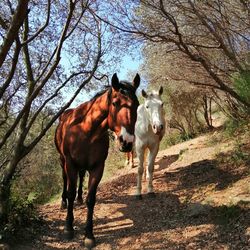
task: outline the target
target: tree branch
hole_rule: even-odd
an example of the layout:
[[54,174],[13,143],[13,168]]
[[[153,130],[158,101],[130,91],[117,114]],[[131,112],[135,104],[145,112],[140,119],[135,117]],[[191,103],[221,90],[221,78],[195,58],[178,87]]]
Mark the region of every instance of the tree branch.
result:
[[6,36],[0,49],[0,69],[6,57],[10,49],[18,34],[18,32],[24,21],[28,13],[28,6],[29,0],[19,0],[17,8],[15,13],[12,19],[12,21]]
[[23,41],[22,44],[23,45],[30,43],[30,42],[36,38],[39,34],[43,32],[46,27],[48,26],[50,18],[51,1],[52,0],[48,0],[47,2],[47,6],[48,6],[46,19],[44,25],[39,28],[36,33],[31,36],[30,38],[25,38],[27,39]]

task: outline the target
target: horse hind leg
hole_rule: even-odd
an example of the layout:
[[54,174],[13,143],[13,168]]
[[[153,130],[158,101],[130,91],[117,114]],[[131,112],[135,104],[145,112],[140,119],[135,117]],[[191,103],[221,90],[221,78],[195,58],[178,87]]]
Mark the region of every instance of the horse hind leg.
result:
[[63,186],[63,190],[61,198],[62,198],[61,203],[61,209],[66,209],[67,207],[67,177],[66,173],[64,169],[64,159],[61,155],[60,159],[60,163],[62,168]]
[[76,195],[77,177],[78,173],[77,171],[70,162],[71,161],[67,161],[65,164],[65,172],[67,176],[67,196],[68,202],[67,211],[67,215],[64,230],[66,239],[70,240],[71,239],[74,237],[73,220],[74,222],[73,208],[74,202]]
[[126,154],[125,152],[126,158],[124,165],[125,167],[129,166],[130,156],[128,151]]
[[62,194],[61,198],[62,196],[61,205],[61,209],[66,209],[67,207],[67,178],[66,174],[64,170],[62,170],[63,174],[62,172],[63,178],[63,190]]
[[133,149],[130,153],[129,151],[130,157],[130,165],[129,163],[130,168],[134,168],[135,167],[134,160],[134,154]]
[[77,205],[82,205],[83,203],[83,196],[82,198],[83,190],[83,184],[86,170],[80,170],[79,173],[79,181],[78,188],[77,197],[76,201]]

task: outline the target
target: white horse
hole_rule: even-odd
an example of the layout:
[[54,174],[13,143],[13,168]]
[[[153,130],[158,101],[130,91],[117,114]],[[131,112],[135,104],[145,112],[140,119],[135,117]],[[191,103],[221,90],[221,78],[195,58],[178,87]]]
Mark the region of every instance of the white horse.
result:
[[145,99],[145,102],[138,107],[137,112],[137,119],[135,127],[135,147],[137,155],[139,162],[137,180],[137,189],[136,194],[137,198],[141,199],[142,181],[142,177],[144,170],[144,155],[147,148],[149,150],[148,161],[147,174],[146,174],[148,181],[147,194],[154,196],[153,185],[152,183],[153,179],[154,164],[159,148],[160,142],[164,136],[166,123],[165,118],[163,106],[163,101],[161,100],[161,96],[163,92],[163,88],[161,86],[158,91],[154,91],[147,93],[142,89],[142,95]]

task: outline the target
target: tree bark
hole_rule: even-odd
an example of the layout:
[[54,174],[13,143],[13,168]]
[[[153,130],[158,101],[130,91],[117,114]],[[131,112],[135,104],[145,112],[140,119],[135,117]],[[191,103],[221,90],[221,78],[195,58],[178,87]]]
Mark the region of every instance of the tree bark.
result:
[[7,219],[8,215],[10,200],[10,193],[11,181],[12,179],[17,165],[20,160],[19,154],[20,155],[21,154],[21,150],[19,149],[14,152],[12,159],[8,164],[1,178],[0,183],[0,225],[4,225]]
[[13,43],[18,35],[19,30],[23,23],[27,15],[28,11],[28,6],[29,0],[19,0],[17,8],[15,14],[14,14],[12,19],[11,24],[4,40],[3,43],[0,48],[0,68],[4,62],[7,55]]

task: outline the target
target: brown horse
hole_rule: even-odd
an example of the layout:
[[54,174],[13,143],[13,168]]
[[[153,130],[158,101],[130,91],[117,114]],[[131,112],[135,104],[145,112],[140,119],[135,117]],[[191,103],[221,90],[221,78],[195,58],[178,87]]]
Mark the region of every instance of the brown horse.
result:
[[126,152],[126,156],[125,167],[128,166],[131,168],[134,168],[135,167],[134,160],[134,154],[133,150],[130,152]]
[[87,217],[85,231],[85,247],[92,248],[95,244],[95,239],[93,233],[93,212],[96,200],[96,193],[98,185],[102,177],[106,158],[108,154],[109,142],[108,129],[111,129],[116,135],[119,141],[119,149],[123,152],[128,152],[132,150],[132,145],[134,138],[134,129],[137,116],[137,109],[139,103],[135,93],[140,83],[140,78],[138,74],[135,77],[132,84],[126,81],[120,81],[115,73],[112,78],[112,82],[111,86],[102,91],[89,101],[82,104],[78,107],[74,109],[69,109],[62,114],[55,135],[55,143],[60,155],[61,164],[63,167],[64,190],[68,190],[64,194],[67,199],[67,214],[65,228],[66,238],[71,239],[74,235],[73,222],[74,218],[73,213],[73,205],[76,194],[77,178],[79,173],[80,178],[84,175],[85,171],[89,171],[88,191],[86,199],[87,213]]

